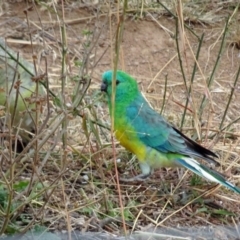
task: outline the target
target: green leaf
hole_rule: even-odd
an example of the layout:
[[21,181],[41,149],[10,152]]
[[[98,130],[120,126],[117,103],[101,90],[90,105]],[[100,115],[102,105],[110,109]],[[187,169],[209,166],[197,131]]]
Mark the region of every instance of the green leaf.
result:
[[29,181],[27,180],[23,181],[20,181],[16,183],[13,185],[13,189],[18,192],[22,192],[21,191],[25,190],[29,183]]
[[235,214],[227,210],[223,209],[219,209],[217,210],[213,210],[214,215],[215,214],[222,215],[227,216],[225,215],[230,216],[235,216]]

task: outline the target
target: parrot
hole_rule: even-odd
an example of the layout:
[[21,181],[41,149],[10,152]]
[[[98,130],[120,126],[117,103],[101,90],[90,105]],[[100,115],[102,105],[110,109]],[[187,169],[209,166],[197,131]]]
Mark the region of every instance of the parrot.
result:
[[137,156],[142,173],[128,180],[131,181],[137,180],[142,181],[151,175],[153,169],[164,167],[184,167],[203,178],[224,186],[229,189],[240,194],[240,188],[226,180],[224,176],[218,172],[198,162],[195,158],[199,158],[209,163],[220,164],[214,159],[219,158],[215,153],[205,148],[185,135],[165,120],[164,117],[154,110],[149,104],[139,89],[137,81],[131,76],[125,72],[120,70],[116,70],[114,110],[112,105],[113,83],[113,71],[110,70],[103,73],[102,78],[101,89],[107,96],[110,116],[113,116],[114,120],[113,127],[116,138],[122,146]]
[[[18,54],[8,47],[6,45],[4,38],[0,38],[0,107],[5,111],[1,111],[0,122],[0,126],[1,132],[6,132],[6,129],[10,130],[10,127],[13,131],[11,133],[19,135],[16,148],[17,152],[21,152],[31,139],[31,133],[33,133],[36,125],[35,120],[36,113],[37,111],[35,102],[30,99],[36,99],[36,83],[31,79],[35,74],[34,65],[21,57]],[[46,95],[44,87],[39,83],[38,90],[38,99],[42,98]]]

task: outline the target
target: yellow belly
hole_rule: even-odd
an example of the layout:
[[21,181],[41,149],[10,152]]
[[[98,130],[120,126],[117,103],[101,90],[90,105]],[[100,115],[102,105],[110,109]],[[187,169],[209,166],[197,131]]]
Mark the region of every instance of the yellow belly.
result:
[[135,154],[140,162],[145,162],[151,166],[152,168],[165,167],[172,166],[173,162],[172,161],[174,158],[173,154],[168,154],[160,152],[150,147],[148,147],[138,138],[136,133],[133,131],[131,127],[125,125],[125,128],[119,128],[115,131],[115,135],[116,137],[119,141],[121,145],[134,154]]
[[128,150],[136,155],[139,160],[139,161],[143,161],[146,157],[146,147],[138,138],[136,134],[133,130],[128,128],[123,128],[125,129],[119,129],[115,131],[115,135],[118,140],[119,140],[120,144],[126,148]]

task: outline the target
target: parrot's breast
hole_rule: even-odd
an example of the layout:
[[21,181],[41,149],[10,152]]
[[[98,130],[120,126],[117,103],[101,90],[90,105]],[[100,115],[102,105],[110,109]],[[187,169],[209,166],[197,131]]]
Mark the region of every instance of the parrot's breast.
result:
[[134,128],[130,126],[127,124],[120,124],[120,126],[119,127],[115,127],[115,135],[118,140],[119,140],[120,144],[128,150],[136,155],[141,162],[141,160],[143,161],[146,157],[146,147],[144,143],[139,139]]

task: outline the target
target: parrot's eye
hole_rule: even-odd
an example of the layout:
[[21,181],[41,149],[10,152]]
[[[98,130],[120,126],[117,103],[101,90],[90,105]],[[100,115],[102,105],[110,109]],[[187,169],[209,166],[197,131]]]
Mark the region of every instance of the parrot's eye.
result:
[[116,85],[117,85],[121,82],[119,80],[116,80]]

